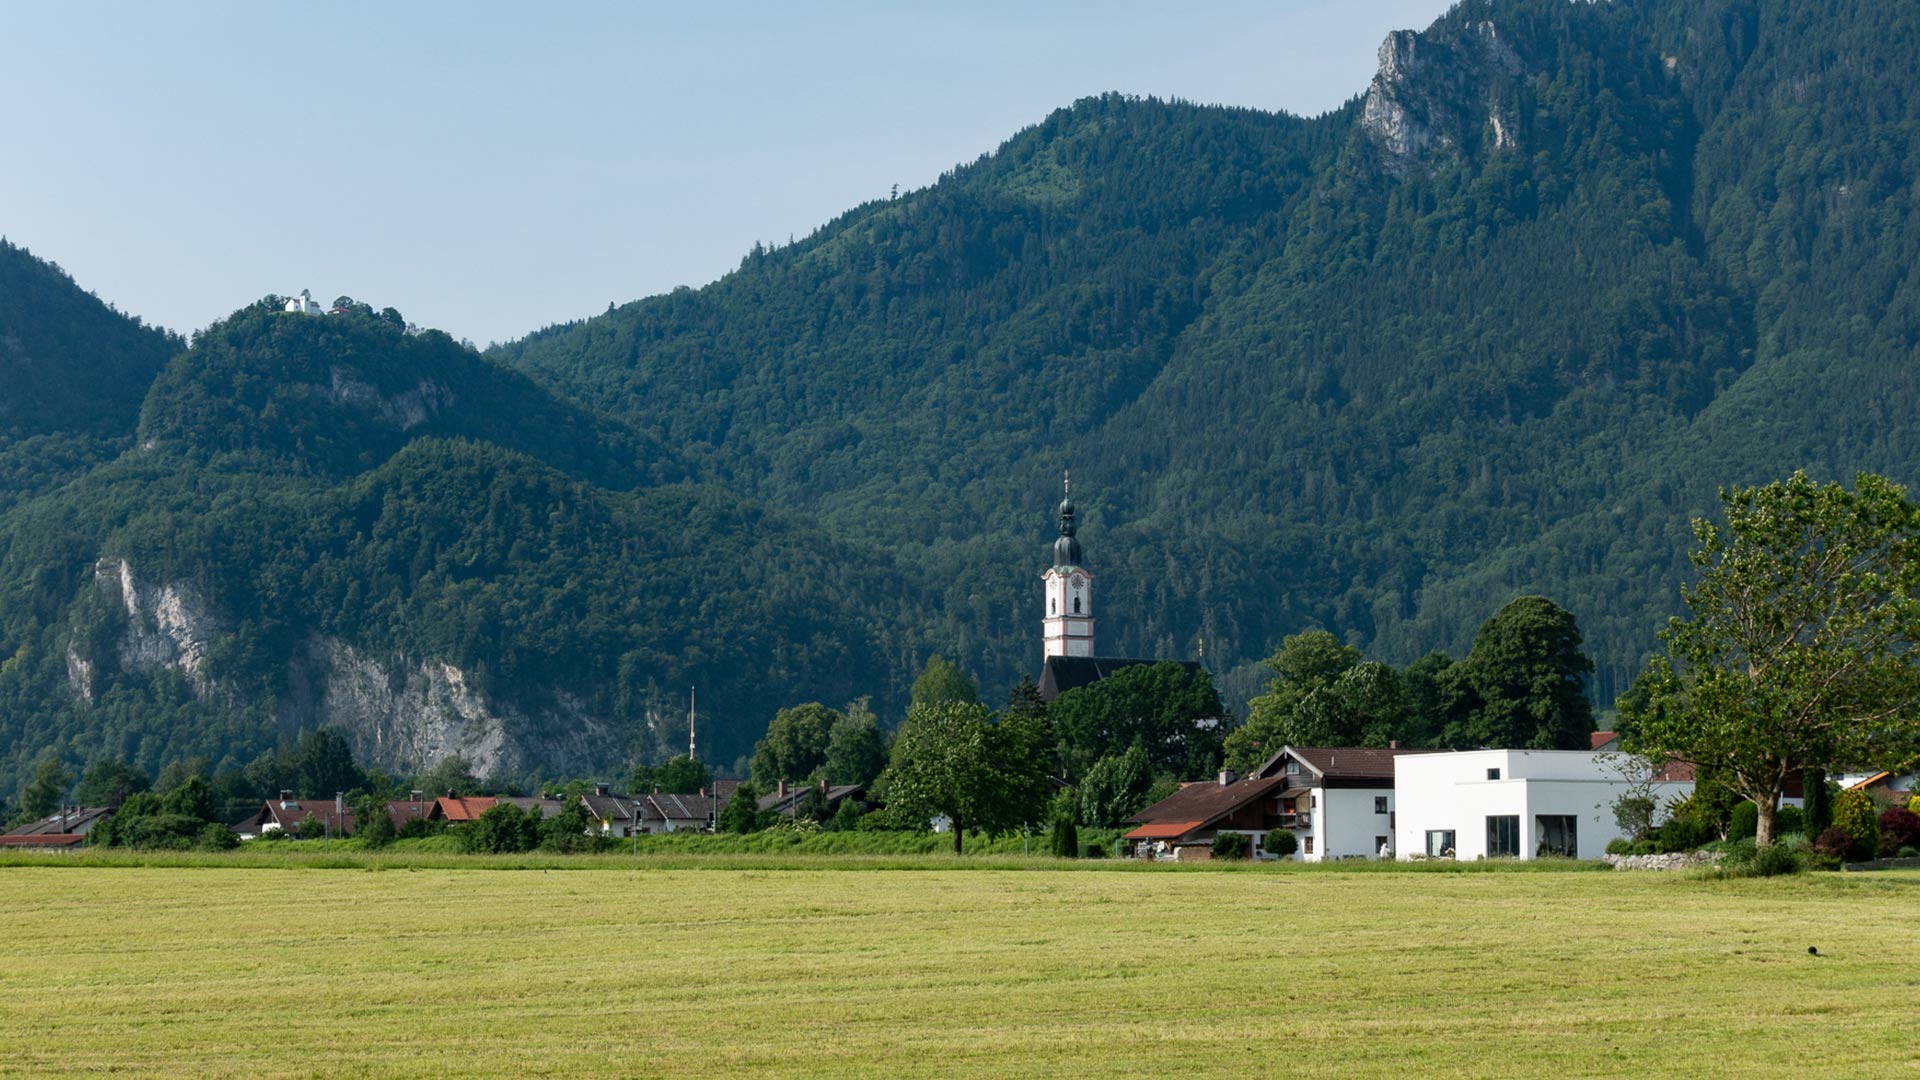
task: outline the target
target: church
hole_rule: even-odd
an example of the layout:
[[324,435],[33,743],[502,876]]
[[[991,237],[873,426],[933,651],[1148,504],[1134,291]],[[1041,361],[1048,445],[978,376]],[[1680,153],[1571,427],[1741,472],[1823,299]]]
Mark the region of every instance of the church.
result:
[[[1158,662],[1150,659],[1099,657],[1096,651],[1092,572],[1085,568],[1082,546],[1077,537],[1076,509],[1071,499],[1070,476],[1064,483],[1063,500],[1058,507],[1059,535],[1051,546],[1051,566],[1043,573],[1045,613],[1043,621],[1043,667],[1037,683],[1042,700],[1050,702],[1067,691],[1093,684],[1127,667]],[[1202,665],[1191,661],[1177,661],[1190,671],[1198,671]]]

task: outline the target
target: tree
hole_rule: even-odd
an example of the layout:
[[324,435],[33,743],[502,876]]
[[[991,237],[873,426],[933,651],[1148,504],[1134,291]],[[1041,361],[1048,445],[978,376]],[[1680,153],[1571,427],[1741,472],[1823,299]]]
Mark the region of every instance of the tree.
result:
[[932,705],[952,702],[971,704],[978,703],[978,691],[974,680],[956,666],[937,654],[932,654],[910,689],[910,705]]
[[694,760],[684,755],[678,755],[657,767],[641,766],[635,768],[631,781],[631,790],[637,793],[649,791],[657,786],[664,794],[696,794],[712,782],[712,769],[708,764]]
[[1280,648],[1263,663],[1274,673],[1265,693],[1249,702],[1248,721],[1225,739],[1226,765],[1239,771],[1251,772],[1285,745],[1342,745],[1327,729],[1338,710],[1316,699],[1330,693],[1335,682],[1363,661],[1362,654],[1327,631],[1315,629],[1284,637]]
[[74,791],[74,801],[81,806],[118,808],[132,795],[148,790],[150,783],[145,773],[117,758],[101,758],[89,767]]
[[752,833],[760,827],[757,801],[759,796],[756,787],[750,783],[741,783],[736,787],[732,796],[718,818],[717,827],[719,831],[740,834]]
[[1097,682],[1062,693],[1044,713],[1057,736],[1070,779],[1083,776],[1101,757],[1137,743],[1145,750],[1150,769],[1187,777],[1206,776],[1218,768],[1222,751],[1224,711],[1205,669],[1190,669],[1176,662],[1128,666]]
[[1045,778],[1022,739],[1009,737],[986,708],[978,704],[950,699],[912,706],[895,742],[892,760],[884,781],[890,810],[925,820],[944,816],[952,828],[955,855],[962,852],[964,832],[969,828],[992,833],[1014,830],[1034,819],[1045,802],[1034,802],[1032,794],[1044,786]]
[[415,786],[431,799],[446,795],[463,797],[475,794],[480,790],[480,781],[473,775],[470,761],[461,755],[450,755],[441,759],[430,768],[415,778]]
[[1077,858],[1079,854],[1079,845],[1076,822],[1072,816],[1063,814],[1055,820],[1051,836],[1051,849],[1053,856],[1065,858]]
[[567,801],[560,813],[540,821],[538,828],[540,850],[564,853],[576,853],[596,850],[601,844],[601,838],[591,830],[592,821],[584,805],[576,798]]
[[1584,682],[1595,666],[1581,649],[1582,639],[1574,616],[1545,597],[1531,596],[1512,600],[1480,627],[1470,654],[1448,672],[1458,694],[1454,717],[1442,734],[1445,745],[1460,748],[1479,746],[1534,749],[1587,749],[1593,724]]
[[32,779],[20,792],[16,821],[32,821],[48,817],[60,809],[73,782],[73,775],[57,757],[44,753],[36,765]]
[[1906,753],[1916,742],[1916,707],[1920,704],[1920,515],[1901,487],[1873,474],[1859,474],[1853,491],[1795,474],[1784,482],[1722,492],[1725,528],[1696,519],[1692,559],[1703,577],[1682,593],[1688,613],[1662,633],[1668,655],[1654,659],[1648,672],[1666,706],[1640,728],[1639,739],[1649,748],[1722,769],[1734,787],[1759,807],[1757,841],[1764,846],[1773,839],[1775,810],[1787,778],[1796,769],[1870,763]]
[[842,714],[817,702],[812,702],[779,710],[763,738],[756,742],[750,765],[750,775],[755,784],[769,789],[781,780],[805,781],[824,764],[834,725],[844,718]]
[[372,796],[360,799],[356,807],[355,824],[355,834],[366,848],[374,849],[384,848],[397,838],[398,832],[390,814],[386,799]]
[[282,773],[290,779],[292,787],[301,798],[323,798],[359,788],[364,784],[364,775],[354,762],[351,750],[343,736],[332,728],[321,728],[302,732],[283,765]]
[[888,746],[885,733],[880,729],[876,716],[868,707],[868,699],[863,697],[850,704],[845,715],[834,721],[825,753],[823,775],[831,784],[855,784],[864,786],[871,784],[886,767],[888,759]]
[[1153,782],[1153,777],[1144,748],[1136,742],[1123,752],[1104,756],[1089,770],[1078,786],[1078,821],[1092,827],[1109,827],[1118,825],[1146,805],[1144,799]]
[[467,826],[462,845],[470,852],[483,853],[513,853],[531,851],[540,844],[540,819],[537,812],[529,814],[510,802],[500,802],[484,811],[477,820]]

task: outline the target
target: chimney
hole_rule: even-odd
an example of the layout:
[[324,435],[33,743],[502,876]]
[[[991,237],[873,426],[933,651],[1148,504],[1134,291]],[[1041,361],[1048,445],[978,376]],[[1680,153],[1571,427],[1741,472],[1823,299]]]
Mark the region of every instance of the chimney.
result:
[[1401,749],[1401,742],[1398,740],[1391,740],[1389,744],[1389,749],[1394,750]]
[[1218,779],[1219,786],[1224,787],[1228,786],[1235,782],[1238,778],[1236,773],[1232,770],[1222,769],[1219,774]]
[[415,788],[415,790],[410,791],[410,801],[417,803],[424,801],[424,792]]
[[788,781],[783,778],[778,781],[777,789],[777,793],[779,797],[784,799],[788,794]]
[[830,789],[828,780],[823,775],[819,785],[821,793],[825,795],[829,793]]
[[658,795],[662,793],[662,787],[657,782],[653,787],[653,794]]
[[287,789],[280,790],[280,800],[282,808],[286,808],[292,801],[292,791]]
[[335,800],[335,814],[337,819],[343,820],[345,811],[344,802],[344,793],[337,790]]
[[604,783],[599,783],[594,786],[595,795],[600,796],[608,796],[610,793],[609,785]]

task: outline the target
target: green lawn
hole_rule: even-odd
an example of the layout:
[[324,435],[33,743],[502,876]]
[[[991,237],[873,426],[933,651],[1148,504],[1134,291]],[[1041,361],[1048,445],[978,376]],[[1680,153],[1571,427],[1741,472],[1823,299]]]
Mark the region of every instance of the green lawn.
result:
[[756,868],[742,861],[716,869],[475,870],[376,864],[356,870],[224,863],[169,868],[61,864],[0,867],[0,1072],[271,1076],[892,1076],[1768,1075],[1885,1075],[1920,1070],[1920,873],[1723,881],[1652,874],[1056,870],[1008,859],[990,873],[929,859],[918,871]]

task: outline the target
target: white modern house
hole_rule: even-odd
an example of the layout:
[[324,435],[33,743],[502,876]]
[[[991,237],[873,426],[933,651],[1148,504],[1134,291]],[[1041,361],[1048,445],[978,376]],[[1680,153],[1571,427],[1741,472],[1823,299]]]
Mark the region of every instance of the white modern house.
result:
[[[1618,754],[1585,751],[1477,750],[1400,756],[1394,759],[1396,807],[1395,852],[1403,859],[1419,856],[1466,859],[1509,857],[1528,859],[1545,854],[1598,859],[1609,841],[1623,836],[1615,821],[1615,803],[1633,789]],[[1693,792],[1690,769],[1677,765],[1656,777],[1647,792],[1659,806]]]
[[1433,752],[1395,747],[1384,748],[1283,747],[1263,764],[1251,779],[1286,778],[1283,787],[1275,793],[1277,812],[1273,827],[1293,830],[1299,842],[1296,858],[1309,862],[1327,859],[1389,857],[1402,847],[1394,840],[1399,801],[1395,785],[1396,763],[1409,756],[1425,756]]

